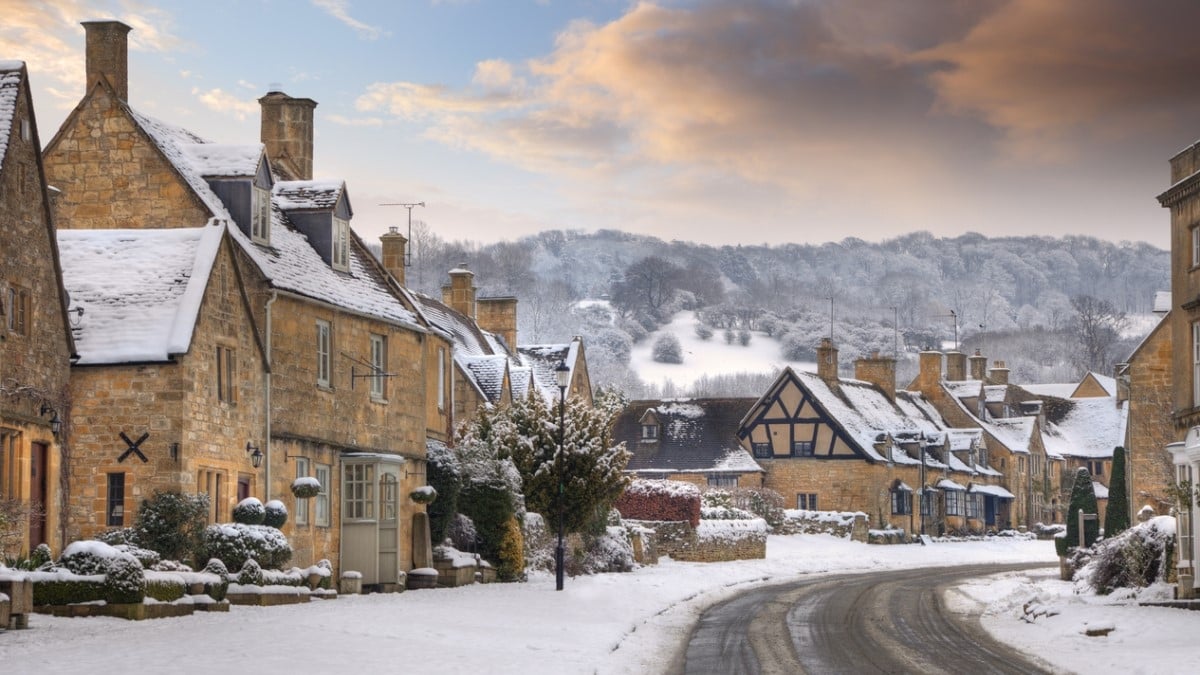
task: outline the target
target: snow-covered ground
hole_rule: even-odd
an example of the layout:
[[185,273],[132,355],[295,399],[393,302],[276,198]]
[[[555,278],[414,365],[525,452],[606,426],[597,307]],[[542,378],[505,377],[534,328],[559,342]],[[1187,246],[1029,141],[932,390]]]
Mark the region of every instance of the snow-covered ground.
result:
[[[674,315],[673,320],[632,347],[630,367],[644,383],[661,386],[667,379],[686,391],[700,376],[745,373],[763,373],[775,375],[786,365],[791,365],[794,369],[816,371],[815,363],[789,363],[782,358],[779,342],[759,332],[752,332],[752,339],[746,347],[736,341],[727,345],[721,329],[715,329],[712,338],[703,341],[695,332],[696,319],[693,311],[683,311]],[[673,333],[680,341],[683,352],[683,364],[657,363],[652,358],[653,343],[664,333]]]
[[[784,582],[804,575],[980,562],[1056,562],[1051,543],[1000,538],[985,542],[900,546],[870,546],[824,535],[770,536],[766,560],[707,564],[665,561],[627,574],[609,574],[567,579],[565,591],[555,592],[552,575],[539,575],[530,582],[362,596],[273,608],[233,607],[229,613],[135,622],[110,618],[64,619],[35,614],[29,630],[0,632],[0,662],[3,672],[71,673],[140,670],[188,673],[232,671],[253,673],[426,670],[442,673],[662,673],[702,609],[753,585]],[[1054,570],[1041,573],[1010,575],[973,584],[956,593],[956,603],[980,602],[987,606],[986,626],[1002,639],[1038,655],[1066,672],[1181,672],[1181,666],[1195,657],[1194,636],[1200,633],[1200,612],[1130,607],[1073,595],[1071,585],[1055,581]],[[1032,598],[1060,613],[1028,625],[1019,619],[1024,604]],[[1116,628],[1106,637],[1083,637],[1083,627],[1103,624]]]

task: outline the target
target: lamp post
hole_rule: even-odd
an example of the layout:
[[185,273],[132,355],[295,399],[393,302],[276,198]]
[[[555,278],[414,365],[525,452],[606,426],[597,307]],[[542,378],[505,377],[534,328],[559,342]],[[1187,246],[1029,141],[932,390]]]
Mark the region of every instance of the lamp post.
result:
[[570,378],[570,370],[563,360],[555,369],[556,382],[560,392],[560,398],[558,440],[558,451],[556,457],[556,471],[558,479],[557,504],[558,516],[558,538],[555,553],[556,577],[556,591],[562,591],[564,586],[564,490],[562,458],[564,450],[565,407],[565,394]]

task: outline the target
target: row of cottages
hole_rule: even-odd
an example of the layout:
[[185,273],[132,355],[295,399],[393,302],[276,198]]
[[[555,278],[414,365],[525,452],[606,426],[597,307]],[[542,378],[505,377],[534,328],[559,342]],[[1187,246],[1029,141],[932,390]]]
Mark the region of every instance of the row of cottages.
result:
[[876,356],[855,361],[856,380],[839,378],[836,347],[826,338],[818,347],[818,373],[798,372],[787,367],[760,398],[633,402],[618,419],[614,433],[633,452],[627,470],[640,477],[682,480],[709,487],[765,487],[780,493],[798,510],[865,511],[875,524],[932,534],[1000,529],[1012,526],[1014,495],[1003,484],[1004,475],[994,467],[982,433],[976,428],[954,428],[921,393],[895,390],[895,360]]
[[[456,323],[443,320],[454,311],[404,288],[404,237],[384,235],[384,262],[377,261],[349,226],[353,212],[345,184],[338,180],[312,180],[314,102],[273,91],[262,98],[262,144],[235,146],[210,143],[187,131],[150,118],[129,107],[124,23],[87,21],[87,92],[38,159],[35,126],[29,151],[37,185],[54,185],[53,225],[48,214],[22,240],[30,259],[4,254],[3,282],[24,294],[22,329],[46,345],[41,368],[8,355],[9,343],[27,355],[29,343],[6,339],[4,419],[0,463],[3,494],[47,505],[43,529],[60,531],[56,538],[32,529],[17,548],[63,543],[132,524],[139,502],[162,489],[209,495],[211,522],[229,521],[234,504],[247,496],[283,500],[291,514],[284,529],[295,549],[294,561],[302,566],[327,557],[338,568],[362,571],[366,584],[394,583],[398,572],[413,567],[414,538],[423,535],[422,507],[408,496],[424,483],[427,447],[451,442],[453,425],[474,410],[472,392],[484,390],[483,378],[475,376],[456,326],[471,326],[491,349],[515,340],[515,299],[506,299],[487,316],[512,329],[502,338],[480,330],[473,310]],[[554,368],[513,352],[508,390],[545,392],[534,383],[555,380]],[[591,394],[581,342],[537,349],[571,362],[571,394]],[[295,499],[288,488],[297,477],[316,477],[322,492],[311,500]]]
[[895,390],[895,360],[875,355],[855,361],[855,379],[839,378],[837,350],[826,338],[818,348],[817,374],[786,370],[759,399],[707,399],[635,402],[619,419],[615,433],[634,453],[627,470],[639,476],[683,480],[707,487],[765,487],[778,491],[797,509],[863,511],[876,523],[932,534],[1001,529],[1062,521],[1062,497],[1077,466],[1087,466],[1096,477],[1097,497],[1107,498],[1105,477],[1114,449],[1125,435],[1125,399],[1119,396],[1114,379],[1089,372],[1079,383],[1022,388],[1008,383],[1008,370],[999,362],[987,370],[984,356],[924,351],[920,356],[920,373],[907,390]]
[[0,557],[28,549],[28,542],[41,542],[60,535],[64,523],[60,505],[61,486],[55,478],[61,469],[62,448],[60,431],[69,403],[68,379],[75,348],[68,324],[51,214],[26,66],[22,61],[0,61],[0,282],[0,522],[23,522],[19,531],[0,530]]

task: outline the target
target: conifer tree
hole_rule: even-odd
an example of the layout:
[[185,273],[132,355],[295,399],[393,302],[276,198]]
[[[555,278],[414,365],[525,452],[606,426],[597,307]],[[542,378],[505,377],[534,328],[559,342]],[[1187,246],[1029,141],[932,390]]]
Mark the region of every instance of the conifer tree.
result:
[[[1086,514],[1098,514],[1098,508],[1091,476],[1087,468],[1081,466],[1076,472],[1070,499],[1066,525],[1066,535],[1064,539],[1064,545],[1067,549],[1081,546],[1086,548],[1092,545],[1099,536],[1099,523],[1095,520],[1089,520],[1085,522],[1083,535],[1081,542],[1078,524],[1078,515],[1081,511]],[[1060,555],[1065,555],[1061,548]]]
[[1109,487],[1109,497],[1105,514],[1105,538],[1110,538],[1129,528],[1130,522],[1130,512],[1128,494],[1126,483],[1126,453],[1123,447],[1114,448]]

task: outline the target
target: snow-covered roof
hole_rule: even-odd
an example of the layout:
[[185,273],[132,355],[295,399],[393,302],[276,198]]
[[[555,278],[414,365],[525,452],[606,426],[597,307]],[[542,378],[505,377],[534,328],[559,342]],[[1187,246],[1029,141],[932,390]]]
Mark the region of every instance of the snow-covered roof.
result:
[[547,400],[554,401],[560,396],[557,382],[556,369],[560,363],[565,363],[570,371],[570,376],[573,380],[578,362],[581,339],[577,338],[568,343],[541,345],[519,345],[517,351],[521,364],[531,368],[534,385]]
[[429,322],[449,335],[456,353],[466,357],[488,356],[505,354],[505,350],[497,350],[495,341],[489,340],[486,332],[481,329],[475,321],[438,300],[420,293],[412,293],[414,299],[419,303],[421,312]]
[[189,349],[201,302],[225,227],[216,221],[208,226],[165,229],[111,230],[59,230],[57,234],[65,287],[74,306],[84,310],[73,330],[80,365],[162,361]]
[[1015,499],[1015,495],[999,485],[989,485],[972,483],[970,487],[970,492],[986,494],[1007,499]]
[[188,162],[202,177],[243,177],[256,175],[264,154],[263,144],[233,145],[210,143],[198,143],[182,146],[181,149]]
[[952,396],[956,398],[971,397],[975,397],[980,395],[983,387],[983,382],[979,380],[962,380],[958,381],[943,381],[942,384],[945,390]]
[[1001,403],[1006,400],[1007,392],[1007,385],[988,385],[983,387],[983,395],[987,403]]
[[289,181],[280,181],[275,183],[273,187],[273,199],[284,211],[297,210],[330,210],[334,207],[345,188],[345,183],[338,179],[321,179],[319,180]]
[[3,167],[4,160],[16,110],[16,102],[20,91],[21,79],[21,71],[25,64],[20,61],[0,61],[0,167]]
[[1071,398],[1072,407],[1057,424],[1047,424],[1043,432],[1043,441],[1048,452],[1066,457],[1110,458],[1115,447],[1123,445],[1127,412],[1127,406],[1117,407],[1114,397]]
[[1154,296],[1153,301],[1153,306],[1152,311],[1156,313],[1165,313],[1170,311],[1172,303],[1172,296],[1170,291],[1157,291]]
[[1036,424],[1036,418],[1028,416],[1006,418],[996,418],[980,423],[983,427],[1012,452],[1026,454],[1030,453],[1031,438]]
[[455,355],[455,359],[468,374],[488,401],[494,404],[500,402],[503,392],[504,377],[508,367],[508,358],[503,355],[477,356]]
[[1058,398],[1070,398],[1077,388],[1079,383],[1053,383],[1049,384],[1038,384],[1020,385],[1021,389],[1038,396],[1050,396]]
[[147,134],[176,169],[209,211],[212,217],[233,221],[220,199],[210,187],[201,172],[200,167],[193,163],[190,146],[208,142],[207,140],[183,128],[174,126],[145,115],[131,108],[127,108],[131,117]]
[[949,479],[940,479],[936,485],[937,489],[959,491],[966,491],[965,487]]
[[[755,401],[747,398],[648,400],[631,402],[614,421],[613,435],[614,441],[624,441],[632,456],[626,468],[630,472],[729,472],[734,473],[761,472],[762,468],[741,445],[737,437],[740,420]],[[641,430],[651,411],[661,431],[654,439],[645,439]]]

